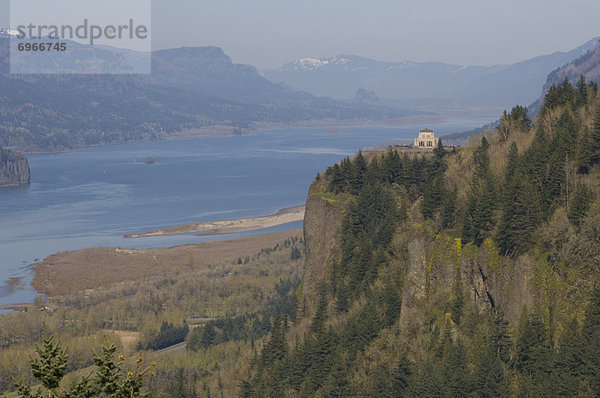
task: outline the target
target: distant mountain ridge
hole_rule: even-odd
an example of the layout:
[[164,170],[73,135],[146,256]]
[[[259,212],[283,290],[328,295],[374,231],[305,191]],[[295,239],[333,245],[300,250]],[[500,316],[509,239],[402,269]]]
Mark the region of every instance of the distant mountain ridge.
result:
[[[406,112],[374,105],[339,101],[327,98],[320,98],[273,83],[261,76],[253,66],[235,64],[219,47],[184,48],[158,51],[152,54],[153,74],[149,75],[34,75],[14,75],[9,73],[9,39],[0,38],[0,145],[28,152],[65,150],[82,146],[165,138],[174,134],[213,134],[241,134],[250,132],[256,122],[285,124],[311,120],[380,120],[405,116]],[[43,67],[51,68],[57,62],[66,69],[81,62],[88,63],[102,73],[131,59],[136,59],[137,55],[103,46],[93,48],[69,42],[69,55],[63,59],[58,58]]]
[[600,84],[600,40],[596,40],[595,46],[584,54],[568,63],[554,70],[548,75],[540,96],[528,107],[528,113],[533,117],[537,115],[540,110],[548,90],[553,86],[557,86],[566,79],[574,85],[575,85],[582,74],[588,82],[593,81]]
[[[255,67],[242,64],[234,64],[221,48],[215,47],[180,47],[182,48],[154,51],[152,57],[152,74],[146,79],[151,83],[159,85],[200,92],[205,95],[223,98],[242,102],[257,103],[273,103],[281,100],[302,101],[314,99],[312,95],[307,93],[297,92],[281,84],[275,84],[261,76]],[[186,79],[181,79],[184,74]]]
[[566,77],[573,85],[581,75],[584,75],[588,81],[600,82],[600,41],[597,41],[595,46],[585,54],[569,63],[555,70],[549,74],[543,89],[544,94],[552,85],[556,85],[563,81]]
[[305,57],[289,63],[278,69],[264,71],[264,76],[275,82],[282,82],[296,90],[304,90],[316,95],[341,99],[352,98],[359,88],[376,92],[379,98],[404,101],[408,105],[420,104],[434,100],[457,105],[483,105],[508,107],[517,104],[532,103],[539,96],[539,89],[551,71],[579,57],[593,47],[599,39],[595,38],[568,52],[560,52],[536,57],[510,65],[480,66],[464,66],[433,62],[384,62],[353,55],[341,55],[329,58],[315,58]]

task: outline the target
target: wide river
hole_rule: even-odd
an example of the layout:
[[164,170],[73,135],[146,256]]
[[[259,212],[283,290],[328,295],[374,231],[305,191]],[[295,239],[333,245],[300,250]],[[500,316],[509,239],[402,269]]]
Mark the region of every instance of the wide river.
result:
[[[485,124],[490,120],[459,120],[436,125],[341,127],[337,135],[324,134],[326,129],[315,127],[258,131],[251,136],[183,139],[94,147],[56,154],[28,156],[32,176],[30,186],[18,189],[0,189],[0,304],[31,302],[37,293],[29,286],[32,275],[31,264],[57,252],[99,246],[117,246],[129,248],[163,247],[221,238],[223,236],[199,237],[192,234],[130,239],[122,238],[123,234],[146,231],[183,223],[231,219],[272,214],[283,208],[303,204],[309,187],[317,172],[362,148],[395,141],[411,141],[422,127],[431,127],[439,134],[466,130]],[[301,222],[260,231],[282,230],[302,226]],[[153,165],[143,164],[148,155],[156,159]]]

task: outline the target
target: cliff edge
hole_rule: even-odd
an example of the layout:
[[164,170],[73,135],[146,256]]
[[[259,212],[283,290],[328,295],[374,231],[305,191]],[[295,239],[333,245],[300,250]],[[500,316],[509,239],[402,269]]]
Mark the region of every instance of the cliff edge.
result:
[[6,187],[26,185],[30,183],[30,171],[27,159],[22,155],[0,147],[0,187]]

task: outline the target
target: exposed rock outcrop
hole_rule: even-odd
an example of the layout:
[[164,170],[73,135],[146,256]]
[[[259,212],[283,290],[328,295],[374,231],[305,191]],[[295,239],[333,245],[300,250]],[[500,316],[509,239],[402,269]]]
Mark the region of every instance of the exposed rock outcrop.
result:
[[319,192],[326,190],[316,182],[310,188],[306,204],[306,208],[304,220],[304,236],[306,244],[306,266],[303,285],[303,294],[310,299],[316,291],[317,286],[319,282],[325,280],[325,274],[328,264],[339,252],[340,234],[343,217],[341,209],[341,204],[339,200],[320,196]]
[[30,171],[27,159],[24,156],[0,147],[0,187],[19,186],[29,184],[30,178]]

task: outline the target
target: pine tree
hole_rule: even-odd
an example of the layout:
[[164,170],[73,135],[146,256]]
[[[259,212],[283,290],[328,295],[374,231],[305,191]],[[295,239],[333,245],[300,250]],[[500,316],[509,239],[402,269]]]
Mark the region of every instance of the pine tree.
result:
[[476,150],[473,156],[475,167],[474,174],[470,186],[468,207],[465,216],[465,222],[463,226],[462,240],[466,243],[471,241],[479,246],[489,234],[494,224],[494,211],[496,207],[496,195],[495,182],[489,164],[489,158],[487,153],[489,145],[485,137],[483,137],[480,145]]
[[489,398],[498,397],[505,397],[508,395],[509,385],[504,368],[495,351],[494,347],[490,343],[486,343],[477,349],[474,360],[474,373],[472,377],[472,385],[471,383],[472,394],[467,394],[464,396],[483,397]]
[[587,104],[588,96],[588,87],[587,87],[584,75],[580,75],[579,79],[576,85],[576,99],[575,103],[577,107],[582,107],[586,105]]
[[395,393],[400,397],[407,396],[411,384],[414,371],[414,364],[410,360],[404,351],[400,356],[398,361],[391,374],[392,378],[392,386]]
[[569,208],[568,216],[570,221],[575,227],[579,227],[585,216],[589,210],[592,197],[590,189],[583,182],[579,182],[576,187],[575,191],[573,194]]
[[390,327],[396,322],[401,310],[402,299],[398,289],[389,279],[385,283],[381,293],[379,306],[383,311],[383,315],[382,319],[383,323],[383,327]]
[[207,348],[215,344],[216,331],[212,322],[208,322],[204,328],[202,332],[202,336],[200,341],[200,345],[204,348]]
[[371,383],[367,391],[367,396],[374,397],[388,398],[392,398],[396,396],[393,390],[391,377],[390,372],[388,366],[384,363],[379,363],[370,377]]
[[517,347],[515,366],[520,372],[532,380],[535,385],[540,385],[551,372],[551,350],[546,344],[547,337],[545,327],[542,321],[538,315],[530,315],[527,319],[522,334],[517,342]]
[[311,393],[317,391],[325,382],[330,373],[336,359],[336,351],[338,343],[338,337],[331,327],[327,331],[316,336],[312,349],[312,359],[305,378],[305,390],[311,392]]
[[446,193],[442,203],[442,208],[441,212],[442,220],[442,228],[449,228],[453,227],[455,223],[455,219],[456,205],[458,194],[458,188],[456,185],[453,190]]
[[552,375],[551,376],[552,384],[555,388],[555,392],[556,396],[571,396],[575,392],[579,390],[579,386],[582,380],[582,376],[584,372],[584,354],[586,350],[584,343],[575,318],[567,324],[557,352],[555,356]]
[[41,398],[45,396],[56,398],[81,398],[105,396],[120,398],[149,397],[149,394],[141,393],[142,386],[150,371],[157,364],[153,363],[149,366],[144,366],[141,353],[133,369],[123,369],[125,358],[121,356],[116,364],[114,359],[116,346],[107,342],[102,348],[100,353],[95,353],[93,357],[96,368],[93,373],[74,381],[68,389],[61,388],[60,383],[66,371],[68,356],[65,349],[62,349],[58,343],[54,343],[52,336],[44,337],[44,347],[35,347],[39,358],[29,358],[33,376],[42,382],[45,392],[39,387],[34,393],[32,388],[20,382],[16,384],[18,394],[24,398]]
[[585,349],[584,354],[584,362],[585,366],[584,373],[588,379],[591,388],[596,396],[600,396],[600,284],[595,284],[592,290],[590,302],[586,310],[583,326],[581,333]]
[[366,162],[362,153],[363,152],[359,150],[352,163],[351,168],[351,174],[349,180],[350,192],[355,195],[359,193],[364,185],[368,169]]
[[330,398],[340,398],[353,397],[354,395],[348,379],[348,370],[342,358],[338,354],[334,358],[334,364],[322,388],[322,396]]
[[408,396],[421,397],[440,397],[444,395],[445,387],[440,372],[437,371],[436,367],[431,359],[427,359],[417,371],[412,379]]
[[313,317],[310,328],[311,331],[317,334],[323,332],[324,324],[327,317],[327,307],[328,303],[327,298],[327,289],[325,285],[321,285],[318,289],[317,308]]
[[340,167],[337,163],[327,170],[330,176],[330,180],[329,191],[336,193],[341,192],[344,188],[345,182]]
[[507,164],[505,178],[505,185],[508,186],[512,180],[515,175],[516,171],[518,167],[519,156],[517,147],[516,142],[512,141],[507,157]]
[[444,381],[446,388],[446,396],[453,397],[468,396],[471,390],[470,381],[470,376],[468,372],[466,349],[462,339],[459,338],[451,347],[450,352],[442,359],[442,370]]
[[397,184],[402,184],[404,180],[403,175],[403,164],[402,160],[398,154],[398,152],[392,149],[389,149],[386,154],[383,160],[382,168],[383,180],[390,184],[396,183]]
[[263,348],[261,354],[259,365],[260,370],[275,366],[277,361],[281,361],[286,357],[287,351],[287,344],[285,338],[286,327],[283,320],[276,316],[273,320],[273,324],[271,330],[270,338]]
[[58,388],[60,382],[66,373],[69,356],[64,348],[61,348],[59,343],[54,343],[53,336],[46,336],[43,340],[43,346],[35,349],[39,357],[31,360],[32,375],[37,379],[41,381],[44,387],[51,391]]
[[444,175],[439,175],[434,177],[432,181],[428,184],[424,192],[422,200],[420,204],[420,209],[424,218],[429,219],[433,218],[434,214],[443,203],[444,199],[447,195],[444,185]]
[[580,174],[588,174],[591,166],[592,154],[590,134],[589,130],[585,127],[580,133],[577,143],[576,152],[575,158],[577,166],[577,172]]
[[600,164],[600,107],[596,112],[591,132],[589,138],[589,147],[591,154],[591,160],[592,164]]

